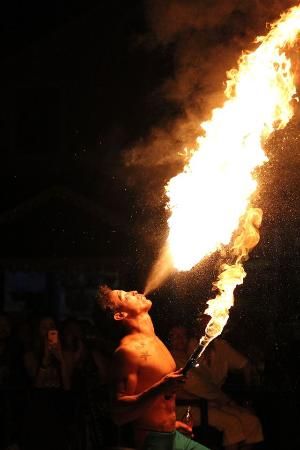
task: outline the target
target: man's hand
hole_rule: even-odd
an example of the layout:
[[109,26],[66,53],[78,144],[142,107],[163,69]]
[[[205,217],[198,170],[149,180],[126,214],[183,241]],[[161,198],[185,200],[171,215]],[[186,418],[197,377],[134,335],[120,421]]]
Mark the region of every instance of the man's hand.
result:
[[166,375],[162,378],[160,386],[164,393],[173,394],[177,392],[182,386],[185,381],[186,381],[186,377],[183,373],[183,369],[182,368],[178,370],[177,370]]
[[64,361],[63,355],[61,347],[60,341],[58,341],[57,344],[49,346],[49,353],[53,355],[60,363],[63,363]]
[[176,423],[176,430],[177,430],[185,435],[191,437],[189,438],[193,438],[193,432],[192,427],[188,425],[183,422],[177,420]]

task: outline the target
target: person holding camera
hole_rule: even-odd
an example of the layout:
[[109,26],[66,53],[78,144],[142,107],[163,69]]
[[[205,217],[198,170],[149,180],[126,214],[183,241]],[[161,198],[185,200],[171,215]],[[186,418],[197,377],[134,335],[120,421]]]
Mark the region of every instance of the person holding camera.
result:
[[62,350],[58,330],[57,330],[53,319],[49,317],[45,317],[39,321],[38,330],[38,335],[34,340],[32,350],[25,353],[24,358],[24,363],[30,378],[35,388],[61,388],[65,390],[70,390],[70,377],[66,365],[64,356]]
[[32,348],[24,354],[24,363],[31,382],[31,387],[25,426],[24,439],[24,450],[30,450],[40,448],[44,450],[65,450],[68,446],[70,437],[69,434],[68,418],[66,413],[69,409],[69,403],[70,377],[62,350],[58,331],[55,325],[54,320],[50,317],[44,317],[39,322],[36,336],[32,343]]

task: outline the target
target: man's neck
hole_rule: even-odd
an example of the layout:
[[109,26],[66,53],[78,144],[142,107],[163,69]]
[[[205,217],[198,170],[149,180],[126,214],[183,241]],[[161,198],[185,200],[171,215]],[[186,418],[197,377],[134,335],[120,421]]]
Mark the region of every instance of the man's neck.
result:
[[153,324],[151,318],[147,312],[144,313],[140,314],[137,317],[128,319],[128,330],[130,335],[138,334],[142,334],[151,337],[155,336],[155,333]]

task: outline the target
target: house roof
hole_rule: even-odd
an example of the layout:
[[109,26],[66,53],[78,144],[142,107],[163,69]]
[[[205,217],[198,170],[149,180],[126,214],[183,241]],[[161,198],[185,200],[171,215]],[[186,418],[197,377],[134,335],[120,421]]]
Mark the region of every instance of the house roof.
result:
[[122,258],[126,251],[125,245],[127,241],[128,229],[121,216],[104,209],[86,197],[61,186],[55,186],[27,200],[0,215],[0,242],[2,259],[16,260],[29,259],[51,261],[62,259],[86,260],[101,259],[108,261]]

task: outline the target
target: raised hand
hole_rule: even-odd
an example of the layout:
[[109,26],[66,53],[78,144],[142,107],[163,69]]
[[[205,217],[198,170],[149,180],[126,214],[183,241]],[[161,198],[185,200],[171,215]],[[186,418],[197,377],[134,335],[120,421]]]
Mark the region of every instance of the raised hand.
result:
[[161,381],[161,387],[164,392],[169,394],[173,394],[177,392],[177,390],[181,389],[182,385],[186,380],[186,376],[183,374],[183,370],[182,368],[164,376]]

